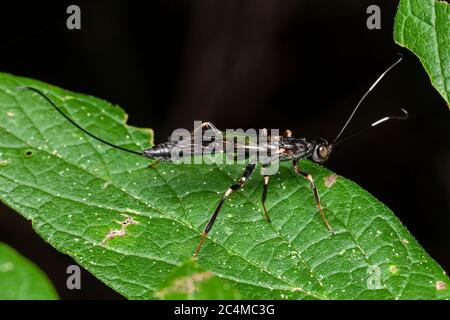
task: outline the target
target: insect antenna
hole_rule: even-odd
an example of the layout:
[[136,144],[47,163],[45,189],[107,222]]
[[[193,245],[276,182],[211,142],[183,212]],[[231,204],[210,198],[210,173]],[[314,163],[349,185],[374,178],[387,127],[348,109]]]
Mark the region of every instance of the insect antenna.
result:
[[[400,58],[385,70],[376,80],[372,85],[366,92],[359,101],[344,125],[331,144],[336,145],[336,143],[351,121],[361,104],[365,99],[368,95],[376,86],[385,75],[399,63],[403,60],[403,55],[399,54]],[[382,119],[381,119],[374,123],[374,124],[378,125],[380,123],[390,119],[390,117],[386,117]],[[404,108],[402,110],[405,112]],[[378,123],[376,122],[381,121]],[[373,123],[372,126],[374,126]],[[346,140],[348,139],[347,137]]]
[[384,117],[372,123],[371,125],[356,132],[347,137],[341,139],[335,143],[331,145],[335,146],[356,136],[369,129],[377,126],[387,121],[392,120],[406,120],[408,117],[408,112],[406,109],[402,108],[401,107],[401,111],[403,112],[403,115],[397,116],[392,116],[394,115]]
[[91,133],[82,127],[73,120],[67,115],[48,97],[42,92],[39,90],[35,88],[27,86],[23,86],[21,87],[17,87],[17,89],[22,90],[29,90],[34,92],[41,96],[43,98],[60,113],[63,117],[80,130],[89,136],[107,145],[120,150],[130,153],[138,155],[143,156],[143,153],[129,149],[116,145],[101,138]]

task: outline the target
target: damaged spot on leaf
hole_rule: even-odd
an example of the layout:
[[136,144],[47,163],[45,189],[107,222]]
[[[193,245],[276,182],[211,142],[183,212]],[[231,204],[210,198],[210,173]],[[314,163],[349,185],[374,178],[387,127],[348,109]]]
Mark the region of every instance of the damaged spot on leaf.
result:
[[397,266],[393,265],[391,267],[390,265],[389,271],[394,274],[398,272],[398,270]]
[[169,287],[163,289],[156,293],[158,298],[163,299],[167,294],[174,293],[184,293],[188,295],[194,294],[198,289],[198,284],[209,279],[215,275],[211,272],[200,272],[190,275],[192,276],[183,277],[178,279]]
[[116,223],[120,224],[122,228],[118,229],[109,231],[108,233],[101,243],[101,245],[103,245],[108,241],[116,237],[122,237],[126,235],[126,228],[131,224],[139,224],[139,222],[133,219],[133,217],[121,214],[127,218],[123,221],[116,221]]
[[8,160],[0,160],[0,166],[6,166],[10,163],[9,162]]
[[27,151],[23,154],[27,157],[31,157],[33,154],[33,152],[29,150]]
[[127,218],[126,220],[119,222],[120,221],[115,221],[119,224],[121,224],[125,229],[128,225],[132,224],[136,224],[140,223],[136,221],[130,216],[126,216]]
[[439,290],[443,290],[447,289],[447,284],[443,281],[437,281],[436,284],[436,289]]
[[337,175],[335,174],[331,174],[331,175],[324,178],[324,180],[325,186],[329,188],[333,186],[335,183],[337,179]]

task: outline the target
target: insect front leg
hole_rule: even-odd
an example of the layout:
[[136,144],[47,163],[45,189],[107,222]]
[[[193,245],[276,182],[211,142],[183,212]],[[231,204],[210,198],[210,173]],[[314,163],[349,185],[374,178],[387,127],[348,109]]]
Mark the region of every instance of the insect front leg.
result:
[[309,174],[301,170],[298,166],[298,162],[294,160],[292,163],[294,169],[296,173],[304,177],[304,178],[310,182],[310,185],[313,191],[314,196],[317,208],[318,208],[323,219],[329,231],[333,234],[334,232],[333,228],[331,226],[326,218],[326,217],[321,206],[320,199],[313,177]]
[[233,192],[241,188],[253,173],[256,166],[256,163],[249,163],[245,169],[242,175],[236,183],[230,186],[224,194],[214,212],[210,218],[203,232],[202,237],[194,254],[194,258],[196,258],[201,247],[204,241],[212,227],[225,201],[228,196]]

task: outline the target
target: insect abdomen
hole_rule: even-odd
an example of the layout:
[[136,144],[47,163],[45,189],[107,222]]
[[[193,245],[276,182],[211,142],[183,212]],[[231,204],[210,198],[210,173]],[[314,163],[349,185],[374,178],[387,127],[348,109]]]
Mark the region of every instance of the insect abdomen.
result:
[[143,152],[144,156],[150,158],[154,160],[165,161],[170,161],[171,157],[171,154],[172,146],[167,143],[163,143],[147,149]]

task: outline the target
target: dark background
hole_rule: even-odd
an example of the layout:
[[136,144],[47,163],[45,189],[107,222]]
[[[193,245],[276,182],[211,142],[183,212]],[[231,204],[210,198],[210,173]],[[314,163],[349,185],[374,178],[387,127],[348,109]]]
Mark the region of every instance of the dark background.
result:
[[[129,114],[129,125],[154,128],[157,142],[163,142],[175,127],[192,128],[193,120],[212,121],[218,128],[290,128],[296,136],[334,138],[358,100],[382,71],[398,58],[397,53],[402,52],[406,59],[391,72],[369,96],[352,124],[350,131],[356,130],[387,114],[397,114],[402,106],[411,113],[408,121],[395,121],[368,131],[337,148],[325,166],[358,183],[393,210],[399,218],[430,254],[445,270],[450,271],[450,215],[450,183],[449,112],[445,102],[431,85],[428,76],[415,56],[393,42],[392,31],[397,1],[361,1],[240,0],[152,0],[148,1],[83,1],[48,3],[42,1],[15,5],[2,3],[0,11],[0,71],[35,78],[68,89],[93,95],[121,105]],[[43,269],[51,279],[63,299],[116,298],[121,297],[85,271],[82,280],[82,290],[69,290],[65,287],[67,266],[74,263],[70,257],[60,254],[34,233],[29,222],[0,204],[0,240],[8,243]],[[73,2],[81,7],[82,30],[76,31],[66,29],[66,7]],[[366,25],[366,9],[371,3],[381,6],[382,30],[367,30]]]

